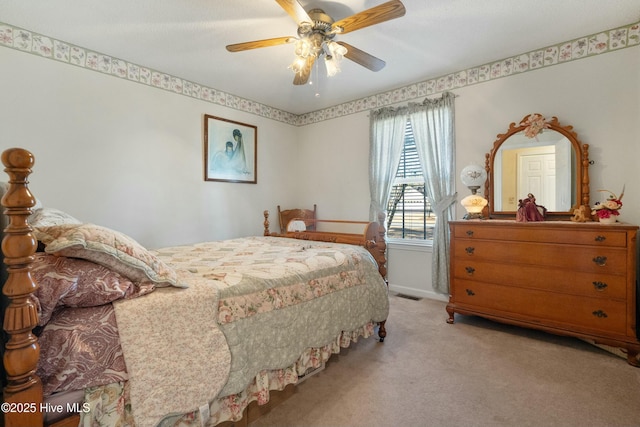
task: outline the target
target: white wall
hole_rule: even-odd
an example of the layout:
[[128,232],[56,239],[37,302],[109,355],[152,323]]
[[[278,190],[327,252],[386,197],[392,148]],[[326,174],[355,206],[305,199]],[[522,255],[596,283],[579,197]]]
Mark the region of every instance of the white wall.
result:
[[303,206],[312,206],[315,202],[318,206],[318,217],[327,219],[368,220],[369,214],[368,156],[369,150],[369,121],[367,113],[362,113],[300,127],[298,139],[301,170],[305,170],[300,175],[299,185],[300,191],[298,199]]
[[[617,193],[626,185],[621,221],[640,225],[640,181],[636,176],[640,152],[640,48],[631,48],[453,90],[456,95],[456,167],[458,176],[463,167],[472,162],[484,165],[485,155],[492,147],[497,135],[506,131],[511,122],[517,123],[529,113],[540,113],[547,117],[557,116],[562,124],[572,125],[582,143],[590,144],[590,157],[595,163],[590,169],[592,204],[604,197],[597,189],[607,189]],[[301,186],[315,189],[301,196],[301,200],[310,200],[314,194],[326,196],[318,208],[324,217],[325,211],[352,218],[368,216],[368,185],[362,161],[368,157],[369,114],[364,112],[307,126],[301,130],[301,153],[304,158],[319,159],[307,163],[309,170],[302,176],[307,182]],[[393,246],[389,249],[389,280],[392,290],[417,296],[431,296],[434,291],[431,285],[431,251]],[[459,199],[470,193],[458,179],[457,188]],[[465,210],[457,204],[456,217],[461,220]],[[322,206],[331,201],[332,207]],[[328,141],[325,135],[334,135]]]
[[[557,116],[561,123],[572,125],[582,143],[589,144],[590,159],[595,162],[589,169],[591,184],[591,204],[604,199],[605,195],[596,190],[607,189],[618,194],[626,183],[626,188],[620,220],[640,225],[640,183],[635,174],[640,154],[640,48],[631,48],[522,74],[456,90],[460,97],[456,99],[457,165],[458,172],[471,161],[484,162],[484,154],[489,151],[498,133],[504,133],[510,122],[518,122],[527,114],[537,112],[547,117]],[[460,194],[468,192],[459,181],[458,190]],[[464,213],[459,209],[459,217]]]
[[[296,205],[295,178],[298,155],[296,127],[110,76],[9,49],[0,49],[0,62],[2,66],[0,116],[0,149],[18,146],[31,150],[37,159],[31,181],[32,192],[46,205],[64,210],[84,221],[109,226],[127,233],[148,247],[155,247],[259,234],[263,231],[263,210],[269,209],[277,225],[276,205]],[[203,114],[209,114],[258,126],[258,184],[243,184],[205,182],[203,178]]]
[[[37,158],[30,186],[46,205],[62,209],[82,219],[125,231],[146,246],[155,247],[249,235],[262,233],[262,210],[270,209],[274,225],[276,205],[285,207],[318,205],[319,217],[329,219],[368,220],[369,204],[368,171],[369,119],[367,111],[297,128],[268,119],[5,48],[0,48],[1,77],[0,82],[0,149],[18,145],[32,150]],[[588,143],[594,164],[590,169],[592,202],[600,200],[602,188],[617,192],[626,184],[621,220],[640,225],[640,181],[635,177],[640,149],[640,48],[635,47],[456,89],[457,174],[470,162],[482,163],[498,134],[533,111],[574,126],[583,143]],[[258,185],[203,182],[202,115],[210,114],[258,126]],[[391,247],[389,251],[389,277],[392,288],[422,296],[434,294],[430,280],[430,252]],[[469,192],[458,182],[459,200]],[[457,218],[462,218],[463,208],[457,207]]]

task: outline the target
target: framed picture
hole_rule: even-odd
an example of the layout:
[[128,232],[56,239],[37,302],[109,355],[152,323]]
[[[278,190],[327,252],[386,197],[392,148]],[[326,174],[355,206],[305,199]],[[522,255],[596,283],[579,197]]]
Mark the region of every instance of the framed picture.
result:
[[255,126],[205,114],[204,119],[204,133],[205,181],[216,181],[257,184],[257,127]]

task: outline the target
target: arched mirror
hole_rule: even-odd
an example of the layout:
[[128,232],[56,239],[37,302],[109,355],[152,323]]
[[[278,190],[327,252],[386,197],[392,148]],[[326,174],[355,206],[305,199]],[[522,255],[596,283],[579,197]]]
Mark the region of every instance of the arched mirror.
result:
[[519,199],[523,199],[530,193],[535,195],[537,204],[547,207],[547,220],[563,220],[571,217],[575,208],[581,205],[589,206],[588,144],[581,144],[571,125],[562,126],[556,117],[547,120],[539,114],[531,114],[524,117],[518,125],[511,123],[506,133],[498,135],[491,151],[486,156],[485,166],[488,176],[485,186],[485,194],[488,199],[489,217],[494,218],[515,218]]

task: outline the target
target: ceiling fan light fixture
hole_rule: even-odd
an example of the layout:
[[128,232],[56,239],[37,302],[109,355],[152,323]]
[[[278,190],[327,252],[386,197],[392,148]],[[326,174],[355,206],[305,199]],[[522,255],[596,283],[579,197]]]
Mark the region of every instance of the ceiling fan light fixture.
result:
[[340,66],[339,61],[337,61],[334,57],[326,56],[325,59],[325,63],[327,74],[327,76],[331,77],[336,75],[340,70]]
[[298,37],[280,37],[227,45],[227,50],[231,52],[238,52],[253,49],[295,42],[295,52],[296,58],[289,68],[295,71],[293,85],[302,85],[308,82],[313,64],[317,67],[319,58],[324,55],[328,75],[332,76],[340,71],[339,62],[344,57],[372,71],[379,71],[385,66],[385,62],[361,50],[342,41],[333,42],[334,37],[338,34],[344,34],[404,16],[406,10],[401,0],[389,0],[377,6],[364,10],[353,15],[336,21],[321,9],[312,9],[306,12],[299,0],[275,0],[298,24]]
[[301,74],[305,68],[306,64],[306,60],[305,58],[297,55],[293,62],[289,67],[291,69],[297,74]]
[[301,22],[300,24],[299,22],[298,30],[297,30],[299,37],[303,37],[301,38],[308,37],[313,31],[313,23],[309,22]]
[[296,41],[295,46],[295,55],[300,58],[304,58],[308,57],[311,53],[312,49],[312,46],[310,42],[307,38],[301,38]]
[[336,59],[336,60],[341,61],[343,57],[347,54],[348,51],[347,48],[335,42],[331,41],[330,41],[326,43],[327,48],[329,52],[328,56],[330,56]]
[[342,59],[347,52],[346,48],[335,42],[331,41],[325,43],[324,54],[325,52],[325,63],[327,74],[330,77],[334,76],[341,71],[340,67],[340,63]]

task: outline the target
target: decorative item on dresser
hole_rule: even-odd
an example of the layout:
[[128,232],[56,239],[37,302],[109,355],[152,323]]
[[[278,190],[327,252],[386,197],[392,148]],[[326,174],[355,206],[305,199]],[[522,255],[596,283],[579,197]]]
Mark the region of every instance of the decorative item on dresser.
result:
[[[549,122],[537,113],[525,117],[517,127],[513,122],[506,133],[499,134],[490,153],[486,155],[486,169],[489,177],[485,186],[490,220],[450,221],[451,240],[450,251],[450,298],[446,308],[449,316],[447,322],[454,323],[456,313],[481,316],[497,321],[575,337],[610,346],[624,348],[629,364],[638,367],[640,348],[638,325],[637,242],[638,226],[617,223],[605,228],[590,218],[588,168],[590,164],[587,144],[581,144],[571,126],[561,126],[554,116]],[[539,200],[546,206],[551,206],[544,221],[516,222],[515,195],[529,192],[538,195],[538,189],[527,187],[527,174],[521,172],[523,163],[540,161],[540,156],[547,158],[559,171],[561,163],[570,172],[561,180],[554,180],[554,188],[547,192],[541,191]],[[530,182],[543,182],[536,178]],[[546,197],[553,193],[558,197]]]
[[487,177],[485,169],[478,165],[471,164],[463,168],[460,176],[462,183],[471,190],[471,194],[463,198],[460,202],[467,212],[463,219],[482,219],[483,217],[482,212],[488,203],[485,197],[483,197],[477,194],[478,189],[485,184]]
[[598,190],[600,191],[609,193],[609,197],[603,202],[597,202],[593,209],[592,214],[598,218],[599,222],[606,224],[617,223],[617,218],[620,214],[620,209],[623,207],[622,200],[624,193],[624,186],[620,196],[618,196],[607,190]]

